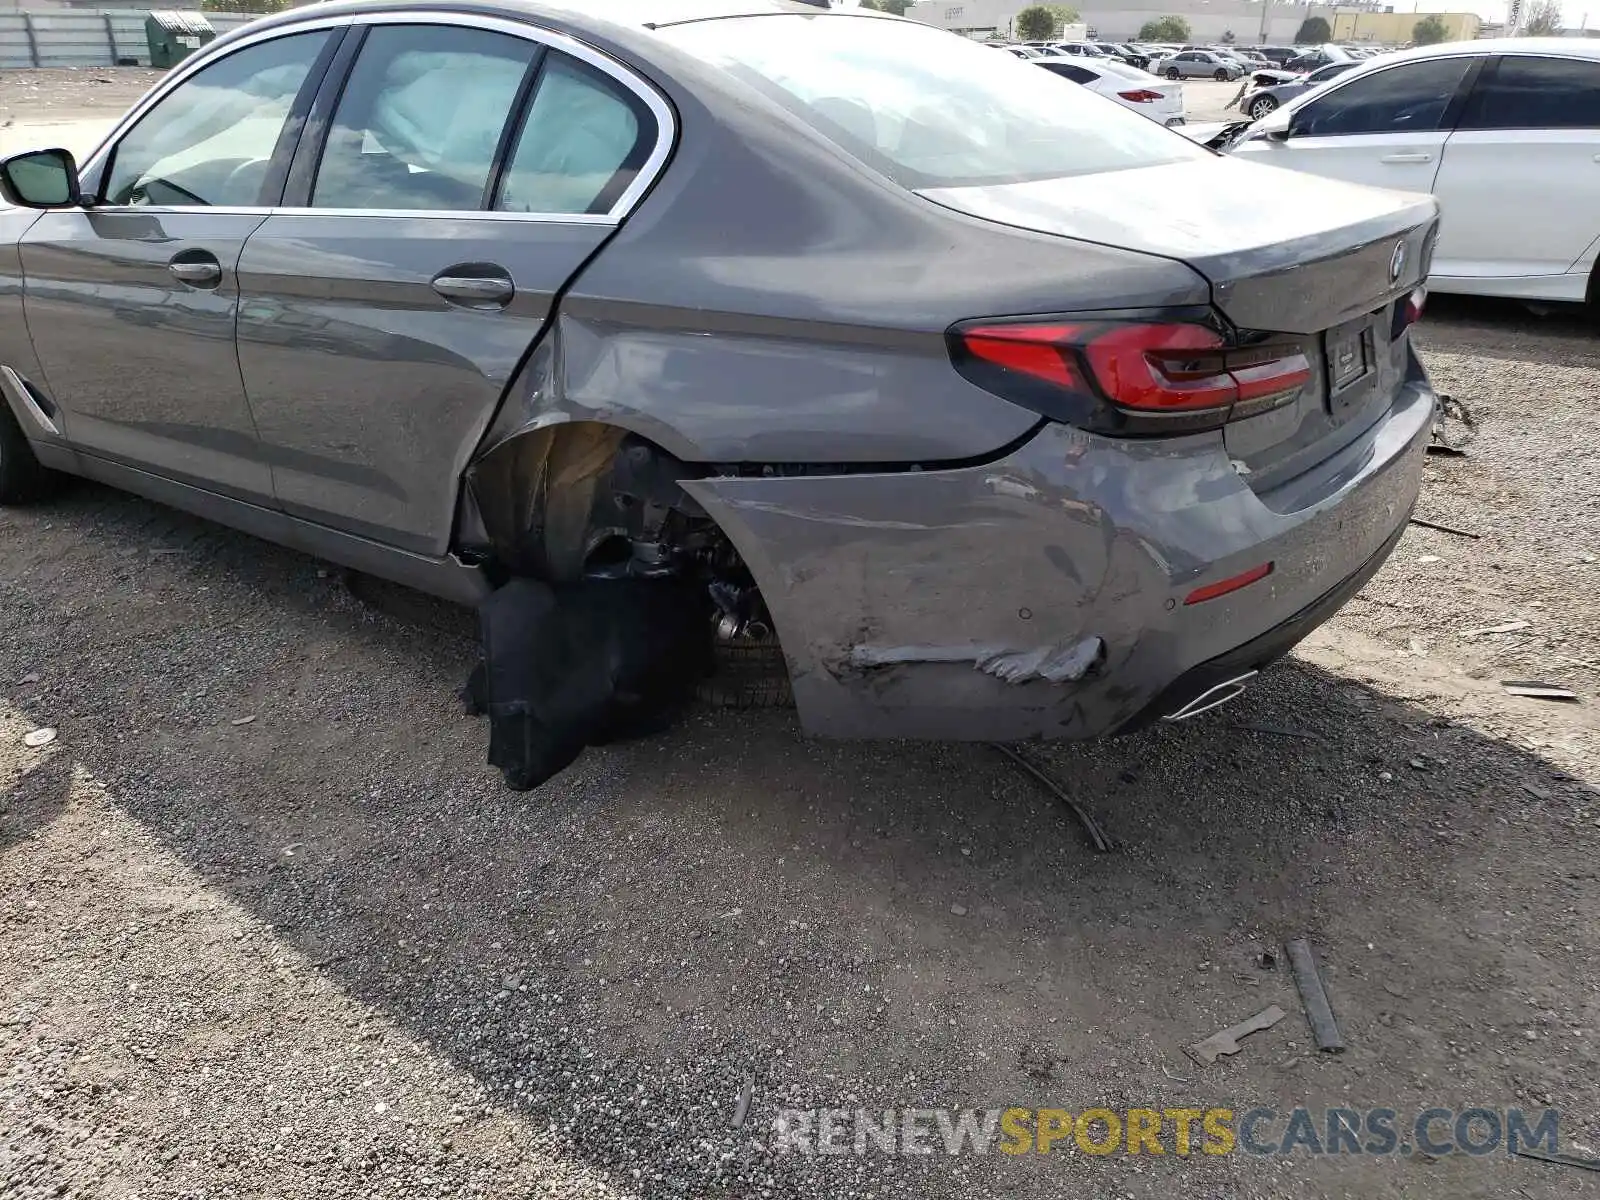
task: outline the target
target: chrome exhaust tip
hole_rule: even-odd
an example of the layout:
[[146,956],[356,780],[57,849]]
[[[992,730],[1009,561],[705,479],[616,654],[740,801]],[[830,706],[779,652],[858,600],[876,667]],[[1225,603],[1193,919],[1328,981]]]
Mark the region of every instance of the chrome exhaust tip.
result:
[[1178,709],[1162,717],[1162,721],[1177,722],[1186,720],[1221,706],[1235,699],[1244,692],[1246,683],[1258,674],[1257,670],[1252,670],[1215,685],[1200,694]]

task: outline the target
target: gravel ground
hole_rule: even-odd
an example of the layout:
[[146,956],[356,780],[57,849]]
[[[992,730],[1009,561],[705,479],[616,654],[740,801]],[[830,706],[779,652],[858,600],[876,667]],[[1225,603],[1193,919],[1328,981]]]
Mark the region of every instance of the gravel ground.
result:
[[[421,600],[406,621],[364,607],[318,562],[87,484],[46,507],[0,514],[0,1196],[39,1197],[915,1197],[1498,1198],[1600,1195],[1590,1173],[1505,1157],[1088,1157],[1063,1143],[1048,1157],[773,1154],[770,1124],[780,1106],[1224,1106],[1559,1107],[1566,1150],[1600,1149],[1597,698],[1600,694],[1597,457],[1590,432],[1600,359],[1586,325],[1503,306],[1437,301],[1419,336],[1439,387],[1465,400],[1481,424],[1469,458],[1430,460],[1421,514],[1482,535],[1475,540],[1415,528],[1363,595],[1233,708],[1118,742],[1032,749],[1122,844],[1098,856],[1057,804],[985,747],[808,742],[785,713],[698,712],[667,736],[592,752],[536,794],[508,795],[483,763],[484,732],[452,699],[473,652],[462,614]],[[1301,933],[1318,945],[1349,1052],[1314,1054],[1291,981],[1257,954]],[[1290,1016],[1206,1069],[1180,1049],[1273,1003]],[[1547,678],[1578,690],[1578,706],[1510,698],[1500,679]],[[61,731],[43,750],[21,742],[39,725]],[[1516,619],[1524,629],[1468,635]]]

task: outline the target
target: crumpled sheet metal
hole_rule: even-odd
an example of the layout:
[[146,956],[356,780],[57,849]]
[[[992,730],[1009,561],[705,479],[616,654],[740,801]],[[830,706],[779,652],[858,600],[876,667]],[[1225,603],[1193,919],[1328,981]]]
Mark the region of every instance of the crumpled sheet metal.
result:
[[1104,657],[1105,641],[1096,635],[1065,646],[1051,645],[1021,650],[995,646],[941,645],[882,647],[871,645],[858,645],[851,649],[850,660],[853,665],[867,669],[913,663],[954,663],[971,662],[976,669],[1011,683],[1021,683],[1036,680],[1057,684],[1080,680]]

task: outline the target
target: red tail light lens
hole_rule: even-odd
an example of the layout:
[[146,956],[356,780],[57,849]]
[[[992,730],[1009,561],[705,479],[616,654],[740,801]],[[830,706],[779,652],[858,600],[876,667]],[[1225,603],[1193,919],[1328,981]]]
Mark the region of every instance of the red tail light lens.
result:
[[1161,93],[1145,89],[1118,92],[1118,95],[1123,99],[1133,102],[1145,103],[1159,100],[1163,98]]
[[1171,432],[1212,427],[1292,402],[1311,377],[1311,364],[1299,344],[1233,347],[1216,328],[1185,322],[979,323],[958,326],[951,334],[955,365],[973,382],[1052,417],[1092,429],[1125,432]]

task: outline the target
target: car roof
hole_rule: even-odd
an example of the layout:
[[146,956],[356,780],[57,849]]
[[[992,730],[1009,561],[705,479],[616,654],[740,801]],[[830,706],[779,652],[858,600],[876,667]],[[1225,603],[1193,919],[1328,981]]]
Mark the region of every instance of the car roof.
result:
[[[649,29],[708,19],[793,13],[812,16],[891,17],[887,14],[861,8],[834,9],[804,0],[608,0],[602,9],[585,5],[579,0],[471,0],[466,4],[445,0],[413,0],[398,3],[393,0],[332,0],[288,10],[269,19],[273,25],[290,25],[298,19],[312,19],[333,14],[399,10],[493,12],[549,19],[576,26],[607,25]],[[251,23],[259,29],[265,23]]]
[[1546,54],[1577,58],[1600,59],[1600,43],[1594,40],[1578,38],[1538,38],[1526,37],[1485,39],[1470,41],[1447,42],[1387,53],[1365,61],[1391,66],[1406,61],[1456,55],[1487,56],[1497,54]]

